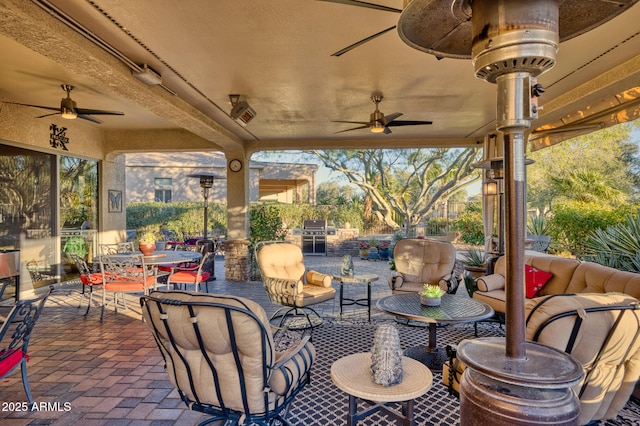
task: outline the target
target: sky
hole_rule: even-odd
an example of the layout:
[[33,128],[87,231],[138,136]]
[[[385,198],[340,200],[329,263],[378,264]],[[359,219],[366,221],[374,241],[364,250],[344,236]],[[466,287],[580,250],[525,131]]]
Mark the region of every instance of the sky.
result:
[[[355,187],[355,185],[351,185],[343,174],[334,171],[324,166],[320,160],[310,155],[301,160],[302,151],[287,151],[283,153],[281,152],[275,153],[271,152],[257,153],[252,159],[256,161],[277,161],[295,163],[301,163],[299,162],[318,164],[317,183],[319,184],[325,182],[334,182],[340,185],[350,185]],[[479,181],[471,185],[467,190],[469,197],[481,193],[481,182]],[[640,126],[636,126],[631,133],[630,139],[640,147]]]

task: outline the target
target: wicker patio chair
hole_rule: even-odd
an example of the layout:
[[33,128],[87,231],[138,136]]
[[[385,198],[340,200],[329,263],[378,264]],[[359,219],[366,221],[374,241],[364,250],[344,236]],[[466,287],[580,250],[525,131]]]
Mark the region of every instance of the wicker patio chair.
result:
[[213,416],[199,424],[208,424],[216,421],[226,425],[250,424],[255,425],[289,424],[284,418],[288,406],[310,380],[310,370],[315,357],[314,345],[305,338],[295,346],[283,352],[277,352],[266,313],[256,302],[240,297],[180,291],[156,291],[140,299],[145,322],[151,329],[164,360],[169,379],[176,388],[181,398],[190,409]]
[[[306,269],[302,252],[299,246],[290,243],[278,242],[264,242],[255,248],[255,257],[261,273],[265,289],[271,301],[284,306],[272,314],[271,321],[279,321],[278,328],[314,328],[323,322],[322,317],[310,306],[335,298],[336,291],[332,286],[332,276],[315,271]],[[295,316],[304,316],[309,327],[297,325],[293,327],[285,327],[286,319]],[[311,314],[315,315],[313,320]]]

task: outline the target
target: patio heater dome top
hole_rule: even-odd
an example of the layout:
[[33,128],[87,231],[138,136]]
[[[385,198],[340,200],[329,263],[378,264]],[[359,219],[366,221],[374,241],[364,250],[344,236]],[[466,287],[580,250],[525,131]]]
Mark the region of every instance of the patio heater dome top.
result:
[[225,179],[225,176],[220,175],[212,173],[204,172],[202,173],[190,174],[186,177],[199,178],[200,180],[200,186],[204,188],[212,188],[214,179]]
[[[434,55],[439,58],[472,59],[472,46],[479,40],[474,40],[472,25],[472,0],[405,0],[405,7],[400,16],[397,27],[400,38],[411,47]],[[550,1],[558,4],[559,21],[558,32],[560,42],[570,39],[597,27],[625,11],[635,4],[639,0],[622,0],[614,2],[599,1],[593,2],[581,0]],[[501,23],[488,23],[485,33],[508,31],[533,23],[534,27],[545,26],[551,24],[541,11],[540,5],[547,2],[522,0],[506,2],[510,8],[519,11],[514,16],[516,21]],[[505,23],[504,29],[497,27]]]

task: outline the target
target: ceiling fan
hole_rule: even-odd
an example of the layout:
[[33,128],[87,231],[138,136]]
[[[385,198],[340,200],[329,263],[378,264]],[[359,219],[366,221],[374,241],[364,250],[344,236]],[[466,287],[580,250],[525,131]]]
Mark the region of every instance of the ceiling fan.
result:
[[102,124],[102,121],[90,115],[124,115],[123,112],[99,110],[95,109],[78,108],[75,101],[70,98],[70,92],[74,90],[74,86],[65,84],[61,84],[61,88],[66,92],[66,98],[62,98],[61,101],[60,107],[51,107],[36,105],[11,102],[6,102],[13,104],[33,107],[56,111],[56,113],[46,114],[35,118],[41,118],[53,115],[60,114],[62,118],[70,119],[81,118],[98,124]]
[[[356,0],[318,0],[323,1],[336,3],[361,7],[369,8],[377,10],[399,13],[403,10]],[[344,48],[330,55],[338,57],[354,49],[355,48],[372,40],[396,28],[396,25],[395,25],[363,39]]]
[[354,130],[369,128],[374,133],[383,133],[388,134],[392,133],[388,127],[421,125],[429,125],[433,123],[430,121],[395,120],[403,114],[401,113],[395,113],[385,116],[378,108],[379,103],[383,100],[383,95],[372,95],[371,100],[375,103],[376,107],[375,111],[371,114],[368,122],[349,121],[337,120],[331,122],[342,123],[360,124],[360,126],[336,132],[337,133],[341,133]]

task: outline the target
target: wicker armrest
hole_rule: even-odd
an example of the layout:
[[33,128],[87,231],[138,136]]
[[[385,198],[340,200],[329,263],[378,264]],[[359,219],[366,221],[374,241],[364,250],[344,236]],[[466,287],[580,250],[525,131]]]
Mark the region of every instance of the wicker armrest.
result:
[[389,278],[389,285],[392,290],[403,287],[402,286],[404,281],[403,277],[400,273],[396,272],[394,272],[394,274],[390,277]]
[[311,368],[315,355],[315,349],[313,345],[310,341],[310,336],[306,336],[295,346],[280,355],[276,363],[272,368],[272,373],[269,379],[269,384],[272,391],[280,395],[286,395],[290,389],[297,387],[301,380],[305,380],[309,377],[308,373]]
[[294,297],[298,294],[303,292],[303,285],[302,281],[289,279],[267,277],[263,279],[265,288],[270,295],[282,296],[287,297]]

